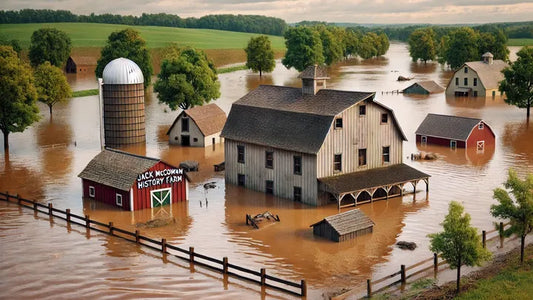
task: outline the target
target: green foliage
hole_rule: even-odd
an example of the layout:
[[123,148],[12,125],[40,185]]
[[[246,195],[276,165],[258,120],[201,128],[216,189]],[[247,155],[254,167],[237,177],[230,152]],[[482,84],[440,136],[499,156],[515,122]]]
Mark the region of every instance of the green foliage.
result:
[[244,49],[247,55],[247,59],[246,66],[250,69],[255,72],[259,72],[261,77],[262,72],[270,72],[274,70],[275,64],[274,55],[274,51],[272,50],[271,43],[268,37],[263,35],[256,37],[252,37],[249,42],[247,47]]
[[111,33],[108,39],[106,46],[102,49],[100,58],[97,63],[96,72],[97,77],[101,77],[104,69],[107,64],[114,59],[122,57],[127,58],[133,61],[138,65],[142,72],[144,77],[144,86],[146,87],[150,85],[153,72],[149,51],[147,49],[145,40],[140,36],[139,32],[130,28],[129,28]]
[[489,32],[480,32],[480,38],[478,47],[479,51],[479,54],[483,54],[489,52],[493,54],[495,59],[505,60],[504,61],[508,60],[509,54],[509,50],[507,46],[507,37],[502,30],[494,29]]
[[328,27],[320,26],[316,28],[320,34],[320,37],[322,42],[324,61],[326,65],[331,65],[341,60],[343,56],[343,46],[342,33],[345,31],[337,30],[336,31],[336,27]]
[[468,27],[463,27],[453,31],[448,35],[449,39],[443,50],[443,59],[449,64],[452,69],[456,69],[462,66],[466,61],[477,61],[481,59],[481,55],[478,49],[478,44],[480,37],[479,33]]
[[442,224],[444,230],[443,232],[427,235],[430,239],[430,250],[437,253],[440,253],[450,266],[451,269],[457,269],[457,291],[459,291],[460,269],[461,265],[474,266],[478,266],[484,261],[490,258],[491,254],[489,251],[483,248],[480,236],[477,234],[477,230],[470,225],[471,218],[469,214],[465,213],[462,205],[455,201],[449,203],[449,210]]
[[14,39],[7,41],[9,40],[4,40],[0,39],[0,45],[9,46],[11,46],[13,49],[17,54],[20,58],[20,54],[22,50],[22,49],[18,40]]
[[431,27],[425,28],[417,29],[410,35],[408,40],[410,56],[414,62],[421,60],[425,63],[429,60],[435,60],[437,52],[437,46],[436,35],[434,31]]
[[160,102],[165,103],[173,110],[180,108],[185,109],[210,102],[210,101],[219,97],[220,82],[218,80],[216,70],[212,61],[208,59],[203,51],[194,49],[188,47],[180,50],[178,55],[173,46],[161,63],[161,71],[154,86],[154,91],[158,93],[158,98]]
[[67,102],[71,96],[72,92],[66,78],[61,69],[52,65],[47,61],[36,68],[34,73],[35,81],[35,85],[37,92],[38,101],[42,102],[49,107],[50,115],[52,115],[52,107],[57,103]]
[[495,217],[510,220],[510,227],[503,232],[505,236],[509,236],[515,234],[521,237],[521,260],[523,263],[523,258],[524,240],[527,235],[533,231],[533,174],[529,174],[523,181],[519,179],[515,171],[510,168],[508,178],[504,185],[505,188],[511,190],[512,198],[507,191],[501,188],[495,188],[493,197],[500,203],[491,207],[491,214]]
[[70,55],[71,47],[71,39],[65,32],[54,28],[41,28],[32,33],[29,51],[29,57],[31,65],[35,67],[47,61],[48,61],[53,65],[59,67],[63,66]]
[[319,33],[311,28],[300,26],[298,27],[289,28],[284,34],[287,51],[284,58],[282,60],[283,65],[288,68],[294,67],[297,70],[301,72],[308,66],[316,64],[320,65],[324,63],[324,58],[322,44]]
[[33,77],[30,66],[21,61],[14,50],[9,46],[0,46],[0,79],[0,96],[0,129],[4,135],[4,149],[8,150],[8,135],[12,132],[23,132],[26,128],[39,119],[39,110],[36,104],[36,91],[33,82]]
[[504,75],[504,80],[500,82],[499,89],[501,92],[505,92],[506,97],[505,102],[509,104],[517,106],[520,108],[527,108],[527,117],[529,120],[530,112],[530,108],[533,101],[533,47],[524,47],[517,53],[518,59],[507,68],[502,71]]

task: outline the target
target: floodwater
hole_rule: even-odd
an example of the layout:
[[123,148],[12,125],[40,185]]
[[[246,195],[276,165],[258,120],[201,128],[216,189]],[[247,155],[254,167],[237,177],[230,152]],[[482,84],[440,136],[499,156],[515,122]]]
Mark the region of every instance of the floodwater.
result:
[[[504,183],[508,168],[514,168],[521,176],[533,171],[533,124],[528,126],[524,110],[505,104],[502,98],[446,98],[443,93],[427,96],[414,96],[386,93],[404,88],[412,83],[395,81],[400,75],[422,80],[434,80],[444,87],[453,73],[437,64],[411,63],[405,44],[394,43],[385,57],[365,61],[349,60],[331,69],[328,87],[341,90],[376,91],[376,99],[393,109],[409,141],[404,142],[404,162],[431,175],[428,195],[423,182],[419,183],[415,200],[412,194],[359,206],[375,223],[374,232],[351,241],[336,243],[313,236],[310,225],[338,211],[335,204],[316,208],[225,184],[223,173],[213,171],[213,165],[223,161],[223,147],[217,144],[215,148],[187,148],[169,145],[165,134],[177,114],[158,102],[157,97],[150,92],[146,98],[146,145],[121,148],[134,153],[156,157],[175,165],[190,158],[200,162],[200,171],[190,175],[194,181],[190,186],[189,201],[160,209],[126,212],[82,198],[81,180],[76,176],[100,150],[97,96],[74,98],[69,103],[55,106],[53,120],[41,104],[42,120],[24,132],[10,135],[10,151],[0,161],[0,191],[7,191],[82,215],[86,214],[103,223],[113,222],[116,227],[135,231],[135,225],[159,217],[174,217],[177,222],[158,228],[140,230],[142,234],[187,248],[192,245],[197,252],[220,259],[226,255],[231,263],[256,270],[265,266],[267,273],[292,281],[307,280],[310,299],[321,298],[323,294],[345,288],[363,288],[366,278],[378,278],[397,271],[400,264],[408,265],[430,257],[427,234],[442,230],[439,223],[447,212],[448,203],[453,200],[461,201],[472,218],[472,224],[482,230],[492,230],[494,220],[489,213],[493,189]],[[0,201],[0,298],[158,298],[212,299],[245,298],[286,299],[288,295],[233,278],[225,279],[221,274],[170,258],[162,258],[161,254],[114,237],[87,231],[75,225],[68,228],[63,220],[49,221],[47,217]],[[481,153],[443,147],[416,145],[414,132],[428,112],[483,118],[496,133],[496,146]],[[300,86],[296,71],[286,69],[278,63],[276,69],[262,78],[245,70],[219,75],[222,97],[215,102],[228,113],[232,102],[260,84]],[[279,215],[281,222],[256,230],[245,225],[245,215],[266,212]],[[96,88],[96,81],[92,75],[68,76],[74,90]],[[435,161],[409,161],[410,153],[429,150],[440,157]],[[413,251],[400,250],[394,244],[401,240],[417,242],[418,248]],[[205,182],[216,182],[216,189],[203,190]]]

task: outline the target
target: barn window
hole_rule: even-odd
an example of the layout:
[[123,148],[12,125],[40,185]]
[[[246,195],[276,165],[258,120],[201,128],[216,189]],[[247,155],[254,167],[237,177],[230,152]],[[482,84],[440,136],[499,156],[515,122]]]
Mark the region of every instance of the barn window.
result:
[[366,105],[360,105],[359,108],[359,115],[361,116],[366,115]]
[[122,196],[122,195],[117,193],[116,196],[116,204],[117,206],[121,206],[123,205]]
[[477,86],[477,78],[473,78],[473,86]]
[[182,132],[189,132],[189,119],[187,118],[182,118],[182,127],[181,125]]
[[300,156],[293,156],[293,173],[297,175],[301,175],[302,173],[302,157]]
[[388,123],[388,114],[386,113],[382,113],[381,116],[381,123]]
[[342,128],[343,126],[343,119],[341,118],[336,118],[335,121],[334,127],[335,129]]
[[365,166],[367,164],[366,160],[366,149],[359,149],[358,152],[358,162],[359,166]]
[[334,171],[338,171],[338,172],[342,171],[342,154],[335,154],[334,157]]
[[293,188],[293,197],[294,201],[302,202],[301,201],[301,197],[302,191],[301,187],[295,186]]
[[468,78],[464,78],[464,85],[467,86],[468,86]]
[[237,148],[238,159],[238,163],[245,163],[245,149],[243,145],[238,145]]
[[243,174],[238,174],[238,179],[237,177],[238,185],[241,186],[245,186],[245,175]]
[[422,144],[426,144],[427,142],[427,136],[422,136],[421,138],[421,142]]
[[483,130],[484,128],[484,123],[479,123],[478,128],[479,130]]
[[93,197],[94,199],[95,195],[95,190],[94,186],[89,186],[89,197]]
[[484,141],[477,141],[477,151],[483,151],[484,149]]
[[266,180],[266,184],[265,193],[268,194],[273,194],[273,181],[271,180]]
[[465,74],[468,73],[468,68],[466,67],[465,66],[464,71]]
[[273,152],[271,151],[265,151],[265,167],[268,168],[273,169]]
[[478,96],[478,91],[473,91],[473,96],[476,97]]
[[382,157],[383,163],[387,163],[390,162],[390,148],[388,145],[387,147],[383,147],[383,152]]
[[198,138],[193,138],[193,142],[198,142]]
[[450,142],[450,146],[452,149],[456,149],[457,145],[457,141],[455,140],[451,140]]
[[459,79],[457,76],[455,79],[455,85],[458,86],[459,84]]

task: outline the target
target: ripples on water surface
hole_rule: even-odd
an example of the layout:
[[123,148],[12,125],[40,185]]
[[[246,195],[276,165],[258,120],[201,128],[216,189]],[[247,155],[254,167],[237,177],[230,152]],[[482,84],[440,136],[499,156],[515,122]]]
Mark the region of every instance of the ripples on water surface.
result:
[[[320,297],[323,292],[363,284],[366,278],[375,278],[397,271],[400,264],[409,264],[430,257],[427,234],[441,230],[439,224],[446,213],[449,201],[458,199],[472,216],[472,224],[481,229],[491,230],[493,220],[489,214],[493,189],[505,181],[507,169],[512,166],[522,175],[533,171],[533,126],[525,124],[525,111],[505,104],[500,97],[481,99],[445,98],[444,94],[413,96],[381,93],[405,88],[413,82],[397,82],[397,76],[413,77],[417,80],[433,80],[445,87],[452,73],[436,64],[416,64],[411,62],[405,44],[392,44],[388,54],[380,59],[346,61],[331,69],[328,87],[345,90],[376,91],[376,99],[393,109],[409,141],[404,143],[405,162],[431,175],[429,195],[426,200],[425,185],[420,182],[415,202],[412,195],[359,206],[376,223],[373,233],[344,243],[335,243],[313,236],[309,225],[338,212],[335,205],[315,208],[232,186],[225,186],[222,173],[213,173],[212,165],[223,161],[223,147],[200,149],[169,146],[164,134],[178,113],[168,111],[151,92],[146,98],[146,145],[122,149],[134,153],[156,157],[175,165],[187,158],[200,161],[200,172],[191,175],[195,183],[190,186],[190,201],[159,209],[129,213],[81,198],[81,182],[77,175],[99,151],[98,105],[96,96],[72,99],[69,103],[54,107],[54,119],[50,120],[45,106],[41,106],[43,119],[25,132],[10,135],[10,153],[0,161],[0,189],[53,205],[106,223],[112,221],[119,228],[134,230],[136,224],[161,216],[175,217],[176,223],[159,228],[141,230],[143,234],[185,247],[194,246],[196,251],[219,259],[225,256],[233,263],[257,270],[266,266],[267,272],[292,281],[308,280],[310,298]],[[45,217],[0,201],[0,298],[18,297],[31,298],[152,298],[260,298],[260,286],[232,279],[225,283],[220,274],[198,268],[192,273],[188,264],[178,261],[164,262],[159,254],[122,240],[93,232],[88,239],[84,228],[74,226],[69,230],[61,219],[52,223]],[[496,133],[496,146],[481,153],[430,146],[416,146],[414,132],[428,112],[483,118]],[[243,71],[219,75],[222,97],[216,102],[228,113],[232,102],[260,84],[299,86],[298,73],[278,64],[274,72],[262,77]],[[269,211],[280,216],[281,222],[255,231],[243,223],[245,214],[255,214]],[[75,89],[95,88],[93,75],[68,78]],[[410,162],[406,157],[417,151],[432,151],[439,155],[439,160]],[[403,251],[393,245],[399,240],[415,241],[419,247],[412,252]],[[217,187],[204,192],[202,183],[215,180]],[[284,298],[288,296],[270,291],[266,298]]]

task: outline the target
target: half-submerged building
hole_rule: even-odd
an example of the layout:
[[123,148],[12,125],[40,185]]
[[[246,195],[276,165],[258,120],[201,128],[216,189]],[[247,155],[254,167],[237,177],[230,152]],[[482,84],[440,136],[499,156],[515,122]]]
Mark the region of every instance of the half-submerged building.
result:
[[301,72],[302,88],[263,85],[245,95],[233,104],[221,136],[225,138],[225,176],[226,182],[313,205],[323,205],[334,199],[340,207],[344,201],[353,205],[363,201],[382,199],[402,194],[404,184],[409,183],[415,184],[421,180],[427,181],[430,176],[402,163],[402,143],[406,138],[400,127],[392,110],[374,100],[375,93],[343,91],[326,89],[326,70],[314,65]]
[[214,104],[206,104],[208,105],[198,106],[182,111],[177,117],[167,132],[170,144],[178,144],[185,146],[207,147],[222,142],[220,135],[221,132],[226,120],[226,115],[218,105]]

